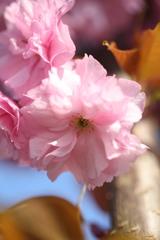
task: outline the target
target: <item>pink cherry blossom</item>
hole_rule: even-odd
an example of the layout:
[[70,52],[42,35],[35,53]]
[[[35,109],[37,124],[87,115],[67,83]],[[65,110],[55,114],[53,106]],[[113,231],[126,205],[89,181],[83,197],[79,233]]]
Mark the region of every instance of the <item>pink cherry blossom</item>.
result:
[[[20,156],[18,148],[20,148],[18,143],[17,140],[17,135],[19,127],[19,109],[17,105],[11,100],[5,96],[1,93],[0,94],[0,128],[1,128],[0,132],[1,136],[1,139],[5,145],[7,141],[7,143],[9,154],[11,154],[13,158],[14,159],[16,159]],[[3,139],[3,138],[5,138],[5,143]]]
[[30,89],[41,83],[41,80],[48,76],[48,70],[52,67],[50,66],[58,67],[70,60],[74,55],[75,51],[75,47],[70,37],[69,33],[68,26],[62,23],[61,16],[71,8],[75,0],[40,0],[36,1],[32,0],[17,0],[17,2],[12,2],[6,9],[4,13],[7,29],[0,33],[0,51],[1,55],[0,62],[0,79],[4,81],[10,87],[14,90],[15,95],[19,98]]
[[72,71],[62,68],[52,68],[48,78],[44,79],[40,85],[28,92],[28,96],[25,96],[20,102],[23,106],[20,110],[20,122],[23,121],[23,132],[27,132],[28,148],[28,153],[31,160],[31,165],[36,166],[38,170],[47,170],[48,176],[52,181],[56,179],[59,174],[65,171],[71,171],[79,183],[86,183],[89,189],[93,189],[97,186],[101,186],[104,182],[108,182],[112,181],[113,177],[130,170],[130,163],[134,162],[136,158],[146,150],[146,146],[142,145],[137,137],[131,133],[132,125],[141,119],[145,103],[145,94],[140,92],[141,88],[139,84],[133,81],[122,78],[118,79],[114,76],[106,76],[106,70],[91,56],[86,56],[81,60],[75,60],[76,68]]
[[[18,160],[20,164],[31,165],[30,159],[28,158],[27,151],[28,148],[26,138],[27,140],[27,128],[25,133],[25,129],[23,126],[23,122],[22,120],[20,124],[19,113],[19,108],[16,103],[1,93],[0,94],[0,149],[1,151],[0,156],[4,158],[11,158],[14,160]],[[22,129],[22,132],[20,132],[20,129]]]

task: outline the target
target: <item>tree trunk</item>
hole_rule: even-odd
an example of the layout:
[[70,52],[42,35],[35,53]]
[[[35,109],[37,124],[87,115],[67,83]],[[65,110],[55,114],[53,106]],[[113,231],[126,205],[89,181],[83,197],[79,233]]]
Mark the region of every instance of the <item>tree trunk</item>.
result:
[[[136,162],[132,164],[132,168],[131,172],[127,173],[115,178],[112,184],[112,192],[106,193],[113,196],[110,202],[112,205],[112,210],[113,222],[114,228],[123,231],[127,232],[128,234],[140,236],[144,239],[155,240],[160,240],[160,173],[160,169],[159,160],[154,153],[148,150],[147,152],[138,158]],[[157,149],[156,153],[160,152]],[[142,130],[138,128],[139,132]],[[154,136],[150,136],[151,138]],[[153,138],[152,143],[153,145]]]

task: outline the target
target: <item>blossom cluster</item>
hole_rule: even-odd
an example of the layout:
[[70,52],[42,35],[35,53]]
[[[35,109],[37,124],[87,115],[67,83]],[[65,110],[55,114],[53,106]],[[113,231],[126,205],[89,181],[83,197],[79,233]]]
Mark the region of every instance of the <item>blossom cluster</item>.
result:
[[5,139],[8,150],[13,159],[27,164],[38,169],[47,171],[48,176],[53,182],[62,172],[71,171],[79,183],[86,183],[89,189],[93,189],[97,186],[101,186],[105,182],[110,182],[114,177],[130,170],[130,163],[134,162],[137,157],[147,149],[135,135],[131,134],[132,126],[141,119],[145,103],[145,94],[141,92],[141,86],[136,82],[122,78],[118,79],[114,76],[107,76],[107,72],[99,62],[91,56],[85,55],[83,59],[72,60],[75,53],[75,46],[70,36],[68,26],[63,23],[61,18],[74,4],[74,0],[17,0],[6,7],[4,15],[6,22],[6,30],[0,33],[0,78],[6,88],[7,96],[0,92],[0,133]]

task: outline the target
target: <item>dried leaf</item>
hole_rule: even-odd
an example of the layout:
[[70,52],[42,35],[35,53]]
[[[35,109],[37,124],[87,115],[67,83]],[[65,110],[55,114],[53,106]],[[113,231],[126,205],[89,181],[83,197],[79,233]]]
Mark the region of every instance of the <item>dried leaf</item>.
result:
[[129,50],[119,50],[116,43],[115,42],[111,42],[110,44],[106,41],[105,40],[102,44],[108,47],[108,48],[114,55],[120,67],[129,74],[129,75],[134,76],[136,69],[136,64],[138,60],[139,54],[139,50],[136,48]]
[[0,240],[2,236],[2,239],[7,240],[12,240],[17,239],[24,240],[28,240],[30,239],[26,237],[19,227],[14,218],[14,217],[7,212],[8,213],[4,213],[0,215]]
[[80,216],[79,209],[70,203],[63,199],[56,197],[41,197],[27,200],[13,207],[0,215],[0,224],[1,228],[0,230],[0,234],[4,240],[43,240],[68,240],[72,239],[83,240],[83,236],[80,224]]
[[139,36],[136,47],[134,49],[128,50],[119,50],[114,42],[110,44],[106,41],[103,42],[103,45],[106,45],[108,48],[114,55],[120,67],[133,77],[135,80],[139,82],[144,86],[155,88],[160,87],[160,23],[158,23],[154,30],[147,30],[142,32]]
[[137,72],[138,76],[136,77],[142,81],[153,79],[154,80],[158,79],[160,84],[160,23],[159,23],[154,30],[147,30],[143,32],[140,38],[140,45],[139,47],[140,51],[140,55],[138,67]]

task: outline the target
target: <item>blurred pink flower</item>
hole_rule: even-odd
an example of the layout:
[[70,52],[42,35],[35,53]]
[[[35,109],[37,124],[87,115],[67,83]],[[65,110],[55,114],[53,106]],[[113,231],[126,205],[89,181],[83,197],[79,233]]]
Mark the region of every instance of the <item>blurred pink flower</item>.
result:
[[17,159],[19,157],[20,153],[18,149],[19,148],[20,148],[19,144],[17,141],[17,137],[19,126],[19,109],[17,105],[11,100],[5,96],[1,93],[0,94],[0,126],[1,130],[0,131],[1,139],[3,142],[4,147],[6,143],[5,142],[3,139],[4,137],[7,142],[8,150],[9,154],[11,154],[13,158],[13,159]]
[[77,0],[72,10],[67,13],[63,18],[65,22],[69,25],[71,33],[72,38],[82,46],[82,41],[93,42],[101,42],[106,39],[109,40],[113,40],[118,34],[122,33],[131,27],[135,16],[143,10],[146,4],[144,0],[134,0],[130,1],[126,0],[100,0],[96,1],[90,0]]
[[17,0],[17,2],[12,2],[6,9],[4,13],[7,29],[0,33],[0,51],[1,55],[0,62],[0,79],[4,81],[9,87],[13,88],[18,98],[19,97],[30,89],[38,85],[41,81],[43,79],[48,76],[48,70],[53,66],[58,67],[62,65],[73,57],[75,52],[75,47],[70,37],[69,33],[68,26],[62,23],[61,16],[72,7],[74,0],[40,0],[36,1],[32,0]]
[[[31,163],[28,157],[27,153],[28,147],[26,139],[27,139],[27,128],[25,133],[25,129],[23,126],[23,122],[22,120],[20,124],[19,117],[19,108],[14,101],[11,100],[7,97],[1,93],[0,94],[0,157],[9,159],[10,158],[14,160],[18,160],[19,164],[31,165]],[[20,132],[20,129],[22,129],[22,132]],[[21,124],[22,126],[19,125]]]
[[40,170],[47,170],[49,178],[53,181],[62,172],[67,171],[71,171],[79,183],[83,182],[86,183],[89,189],[93,189],[97,186],[101,186],[104,182],[108,182],[112,181],[113,177],[130,170],[130,163],[134,162],[138,155],[142,154],[146,149],[145,145],[140,144],[140,140],[134,135],[130,133],[134,123],[141,119],[145,103],[145,94],[140,92],[141,88],[139,84],[133,81],[125,79],[118,79],[114,76],[106,77],[106,70],[91,56],[86,56],[81,60],[75,60],[76,66],[74,71],[61,68],[57,69],[53,67],[48,79],[43,80],[41,85],[29,91],[27,96],[22,99],[21,104],[24,105],[20,110],[20,119],[23,123],[21,131],[26,132],[28,141],[28,153],[31,160],[31,165],[36,167]]

